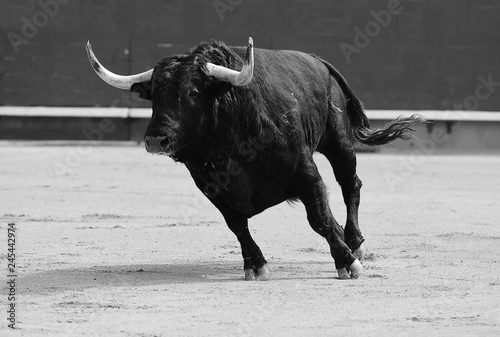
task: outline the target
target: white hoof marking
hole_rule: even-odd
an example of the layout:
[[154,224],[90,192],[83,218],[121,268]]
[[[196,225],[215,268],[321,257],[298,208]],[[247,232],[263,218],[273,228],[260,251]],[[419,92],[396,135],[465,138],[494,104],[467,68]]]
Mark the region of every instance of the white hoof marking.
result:
[[264,267],[258,268],[257,273],[257,280],[260,281],[265,281],[269,279],[270,272],[268,267],[267,266],[267,265],[262,266]]
[[351,274],[350,276],[351,278],[356,279],[363,273],[363,268],[359,260],[357,259],[349,266],[349,270]]
[[245,278],[244,278],[246,281],[255,280],[255,274],[253,270],[254,269],[246,269],[244,270],[245,272]]
[[346,268],[338,268],[337,271],[339,279],[349,279],[351,278]]

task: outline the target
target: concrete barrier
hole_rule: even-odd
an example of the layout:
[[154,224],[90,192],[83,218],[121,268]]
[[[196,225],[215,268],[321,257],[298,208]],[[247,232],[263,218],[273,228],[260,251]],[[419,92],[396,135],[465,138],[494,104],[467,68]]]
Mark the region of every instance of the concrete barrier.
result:
[[[7,140],[81,140],[97,138],[107,141],[142,141],[144,133],[151,115],[151,109],[137,108],[39,107],[17,107],[5,106],[0,108],[0,139]],[[500,152],[500,113],[484,111],[447,111],[425,110],[367,110],[366,113],[371,122],[373,128],[377,128],[389,121],[402,116],[410,116],[414,114],[419,114],[432,122],[417,131],[414,138],[409,141],[398,141],[374,150],[386,152],[419,150],[425,152],[458,152],[462,153],[487,152]],[[371,148],[359,147],[360,150],[370,150]]]

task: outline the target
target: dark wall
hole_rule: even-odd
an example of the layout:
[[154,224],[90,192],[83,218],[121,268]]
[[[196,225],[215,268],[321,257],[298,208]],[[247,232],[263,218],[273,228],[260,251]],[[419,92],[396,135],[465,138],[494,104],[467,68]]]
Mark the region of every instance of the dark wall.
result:
[[[103,64],[114,72],[124,74],[140,72],[152,67],[161,58],[174,53],[181,53],[199,42],[214,38],[224,40],[229,44],[244,45],[251,35],[257,48],[296,49],[318,54],[332,63],[341,71],[369,109],[460,109],[456,106],[470,95],[474,96],[481,77],[500,83],[500,2],[496,0],[429,0],[401,1],[396,14],[391,14],[382,25],[376,22],[372,13],[387,9],[392,0],[337,1],[287,0],[276,1],[252,0],[152,0],[144,1],[82,0],[1,0],[0,8],[0,105],[97,106],[138,106],[123,93],[104,84],[93,72],[88,63],[84,47],[87,40],[91,40],[95,52]],[[477,100],[479,104],[461,109],[500,110],[500,86],[489,85],[493,91],[489,97]],[[370,29],[368,39],[356,38],[356,29],[363,31]],[[347,58],[340,46],[357,50]],[[9,39],[19,38],[24,39],[21,44],[13,47]],[[28,29],[26,21],[35,25],[36,34]],[[52,3],[47,11],[40,3]],[[139,106],[149,106],[142,101]],[[58,10],[53,4],[58,1]]]

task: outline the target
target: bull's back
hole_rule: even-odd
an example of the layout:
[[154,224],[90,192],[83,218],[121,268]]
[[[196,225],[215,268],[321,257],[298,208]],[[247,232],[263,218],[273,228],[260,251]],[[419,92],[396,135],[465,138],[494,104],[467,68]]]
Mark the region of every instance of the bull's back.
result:
[[[254,77],[248,89],[253,90],[255,96],[261,98],[262,113],[266,114],[270,119],[274,120],[279,129],[285,130],[290,142],[298,138],[305,143],[312,151],[316,149],[324,132],[329,113],[328,98],[331,92],[332,81],[329,71],[320,60],[308,54],[297,51],[255,49],[255,56]],[[237,52],[244,56],[244,48]]]
[[[306,53],[290,50],[270,50],[257,48],[254,52],[255,56],[254,82],[261,86],[265,85],[269,88],[275,89],[278,87],[285,89],[290,92],[307,92],[318,91],[319,89],[326,90],[329,83],[330,74],[324,64],[316,58]],[[246,50],[245,48],[235,48],[235,51],[243,58]]]

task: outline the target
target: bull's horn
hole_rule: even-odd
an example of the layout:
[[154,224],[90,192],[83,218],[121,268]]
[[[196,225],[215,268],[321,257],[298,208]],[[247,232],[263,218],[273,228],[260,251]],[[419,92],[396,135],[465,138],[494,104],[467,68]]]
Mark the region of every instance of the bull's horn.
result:
[[233,86],[243,86],[247,84],[252,80],[253,74],[254,64],[253,41],[251,37],[249,37],[248,45],[246,55],[243,66],[241,71],[237,71],[221,66],[213,64],[214,63],[207,62],[206,66],[207,74],[216,77],[216,78],[230,82]]
[[99,77],[104,81],[110,85],[117,88],[126,90],[130,90],[133,84],[148,81],[150,80],[153,72],[153,68],[145,72],[134,75],[126,76],[119,75],[111,72],[102,66],[98,60],[93,52],[92,48],[88,40],[86,47],[87,52],[89,60],[93,68]]

